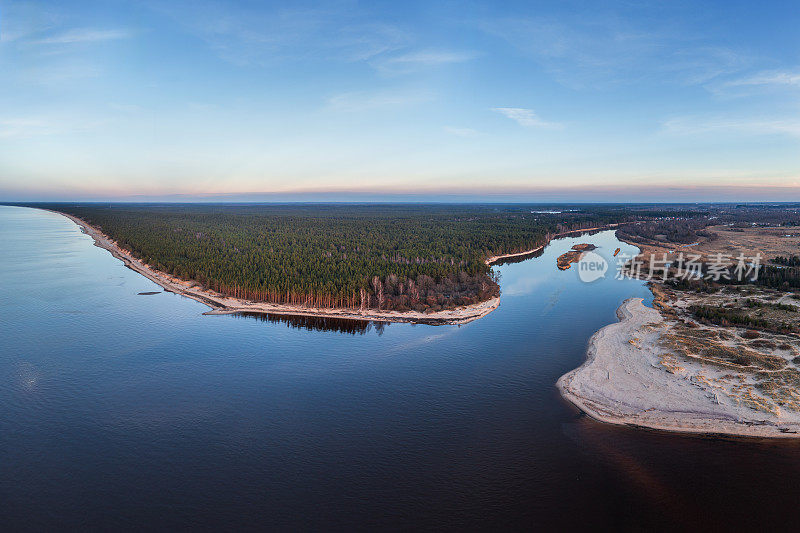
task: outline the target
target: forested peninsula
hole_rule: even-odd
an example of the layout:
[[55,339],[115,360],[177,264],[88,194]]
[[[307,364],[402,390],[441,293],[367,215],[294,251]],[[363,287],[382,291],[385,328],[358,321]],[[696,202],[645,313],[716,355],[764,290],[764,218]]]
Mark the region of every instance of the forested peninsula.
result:
[[499,296],[500,288],[488,260],[529,251],[544,246],[554,235],[577,229],[602,227],[634,218],[630,211],[602,208],[539,212],[523,206],[450,205],[264,204],[28,204],[74,216],[107,236],[115,245],[154,270],[196,284],[198,288],[241,300],[328,309],[365,309],[401,312],[433,313],[484,302]]

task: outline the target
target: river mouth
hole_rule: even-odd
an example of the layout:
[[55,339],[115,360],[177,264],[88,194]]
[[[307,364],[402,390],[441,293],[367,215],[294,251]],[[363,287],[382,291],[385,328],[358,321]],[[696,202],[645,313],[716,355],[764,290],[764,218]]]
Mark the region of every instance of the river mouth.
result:
[[612,231],[555,240],[536,258],[495,267],[501,273],[501,305],[487,316],[459,327],[398,324],[347,331],[221,315],[204,316],[205,305],[170,293],[137,296],[158,287],[116,261],[64,217],[36,210],[0,207],[0,323],[6,334],[0,357],[0,454],[0,508],[8,529],[130,528],[132,524],[159,528],[406,529],[547,528],[673,526],[699,528],[786,527],[800,494],[794,484],[781,481],[800,475],[800,442],[747,441],[661,433],[599,423],[582,414],[559,396],[556,379],[585,362],[587,340],[600,328],[616,321],[615,311],[627,297],[651,298],[643,281],[614,279],[614,268],[592,282],[581,281],[579,268],[558,271],[555,259],[576,244],[589,241],[610,265],[634,248],[618,241]]

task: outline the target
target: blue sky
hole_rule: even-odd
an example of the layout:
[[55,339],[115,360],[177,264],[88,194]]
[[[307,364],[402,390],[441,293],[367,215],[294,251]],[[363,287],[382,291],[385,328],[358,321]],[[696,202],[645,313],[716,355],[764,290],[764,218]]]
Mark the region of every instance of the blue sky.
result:
[[188,1],[0,2],[0,199],[368,199],[605,200],[800,200],[800,2],[362,2],[292,3]]

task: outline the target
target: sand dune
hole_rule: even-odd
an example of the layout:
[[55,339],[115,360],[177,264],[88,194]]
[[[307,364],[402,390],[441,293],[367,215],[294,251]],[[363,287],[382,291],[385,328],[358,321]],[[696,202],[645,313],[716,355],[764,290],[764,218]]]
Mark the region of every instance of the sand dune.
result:
[[[758,408],[758,395],[750,388],[746,396],[731,394],[731,388],[725,389],[725,380],[731,378],[731,371],[692,361],[672,359],[661,342],[662,336],[669,332],[671,325],[657,310],[644,305],[640,297],[625,301],[618,310],[619,322],[599,330],[590,340],[586,363],[561,377],[557,383],[562,395],[592,417],[608,423],[633,425],[672,431],[722,434],[761,437],[797,437],[800,430],[800,412],[780,408],[776,412]],[[734,374],[731,381],[744,379]]]

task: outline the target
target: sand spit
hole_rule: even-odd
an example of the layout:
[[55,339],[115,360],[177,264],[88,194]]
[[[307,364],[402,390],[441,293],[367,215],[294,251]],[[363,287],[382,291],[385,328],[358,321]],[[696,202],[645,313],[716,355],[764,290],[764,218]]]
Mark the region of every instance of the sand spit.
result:
[[321,308],[251,301],[229,297],[202,288],[195,282],[184,281],[157,270],[134,257],[98,229],[82,220],[66,213],[51,211],[68,218],[80,227],[84,233],[92,237],[96,246],[109,251],[114,257],[119,259],[128,267],[146,277],[166,290],[199,301],[212,309],[204,314],[231,314],[240,312],[327,317],[388,322],[399,322],[422,323],[434,325],[457,324],[464,324],[483,317],[498,307],[500,301],[499,297],[475,304],[431,313],[412,311],[404,312],[369,309],[329,308]]
[[624,424],[671,431],[758,437],[797,437],[800,430],[800,412],[791,409],[768,407],[771,403],[759,393],[757,384],[750,383],[748,374],[673,356],[663,342],[663,337],[668,336],[673,325],[655,309],[645,306],[641,298],[632,298],[624,302],[617,311],[620,322],[602,328],[590,339],[586,362],[580,367],[562,376],[557,384],[563,396],[595,419],[616,424]]

